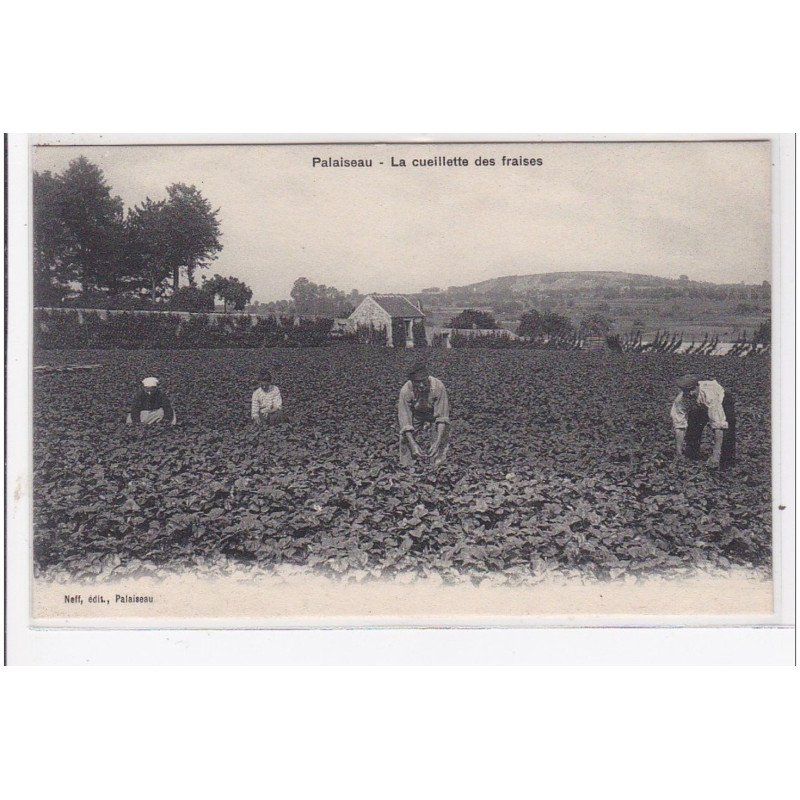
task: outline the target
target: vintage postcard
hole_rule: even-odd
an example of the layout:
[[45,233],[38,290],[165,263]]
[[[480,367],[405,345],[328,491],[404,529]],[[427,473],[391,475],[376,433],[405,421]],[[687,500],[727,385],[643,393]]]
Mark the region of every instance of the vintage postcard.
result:
[[774,621],[780,609],[783,521],[777,489],[786,466],[785,392],[776,389],[781,325],[793,324],[775,297],[786,265],[776,245],[776,137],[650,141],[325,141],[162,143],[128,137],[29,138],[29,250],[28,269],[32,344],[30,449],[29,524],[15,529],[29,552],[32,625],[504,625],[713,620],[717,623]]

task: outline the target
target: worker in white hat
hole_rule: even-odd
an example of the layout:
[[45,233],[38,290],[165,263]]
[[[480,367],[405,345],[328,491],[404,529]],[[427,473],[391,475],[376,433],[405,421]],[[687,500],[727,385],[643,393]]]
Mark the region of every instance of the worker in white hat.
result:
[[289,419],[283,408],[281,393],[277,385],[273,384],[273,378],[271,370],[265,367],[260,370],[258,385],[252,396],[251,403],[251,417],[257,425],[273,426],[288,423]]
[[127,417],[126,424],[130,425],[138,423],[148,426],[170,419],[172,427],[177,421],[175,412],[166,393],[159,385],[158,379],[154,377],[148,377],[142,380],[142,385],[137,391],[132,401],[130,411]]
[[713,468],[725,468],[731,466],[735,459],[735,442],[736,420],[733,396],[715,380],[701,380],[696,374],[686,374],[677,379],[675,383],[680,390],[672,405],[671,417],[675,434],[676,454],[679,458],[683,456],[696,460],[700,459],[700,446],[703,432],[708,424],[714,433],[713,451],[706,463]]

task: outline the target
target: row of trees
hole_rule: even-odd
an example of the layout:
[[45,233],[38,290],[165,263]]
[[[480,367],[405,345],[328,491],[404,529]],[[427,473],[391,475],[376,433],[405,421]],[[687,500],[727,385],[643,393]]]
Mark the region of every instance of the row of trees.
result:
[[578,305],[585,306],[603,300],[608,301],[637,299],[661,301],[672,299],[687,299],[733,301],[768,301],[771,295],[771,286],[767,280],[759,284],[718,284],[691,282],[673,282],[664,284],[633,286],[572,286],[560,288],[551,288],[546,285],[549,279],[555,281],[560,275],[540,276],[540,286],[521,291],[497,286],[482,288],[451,287],[444,289],[433,287],[421,291],[419,295],[429,307],[461,305],[470,304],[497,308],[503,304],[517,310],[534,305],[560,305],[575,299]]
[[317,284],[304,277],[300,277],[294,282],[290,295],[292,299],[295,312],[299,315],[307,315],[337,317],[347,317],[364,298],[355,288],[348,294],[333,287],[329,287],[323,284]]
[[[184,274],[190,287],[196,287],[197,271],[207,268],[222,249],[219,213],[195,186],[178,183],[166,187],[166,198],[155,200],[150,198],[126,211],[121,198],[113,194],[101,169],[83,156],[72,161],[62,173],[33,172],[33,262],[35,299],[39,305],[57,303],[71,295],[86,297],[99,293],[111,296],[129,294],[154,300],[179,291],[181,278]],[[211,291],[224,288],[228,295],[239,297],[242,291],[217,283]]]
[[229,277],[225,278],[216,273],[210,280],[204,280],[201,289],[213,297],[218,297],[222,300],[224,311],[228,312],[229,304],[234,310],[243,311],[252,298],[253,292],[251,288],[235,277]]
[[612,321],[600,313],[591,313],[582,318],[576,328],[567,317],[554,313],[541,313],[535,309],[527,312],[521,316],[517,333],[522,336],[536,337],[567,336],[576,333],[582,336],[603,336],[609,333],[613,326]]
[[315,283],[304,277],[295,280],[290,293],[291,299],[266,302],[256,302],[247,309],[253,312],[284,315],[330,317],[347,317],[365,297],[355,289],[347,293],[336,288]]
[[[582,319],[577,327],[566,317],[556,313],[543,313],[533,309],[522,314],[517,331],[517,335],[535,338],[544,338],[570,336],[578,332],[581,336],[604,336],[612,329],[612,322],[602,314],[596,313],[589,314]],[[449,327],[457,329],[472,329],[495,330],[501,327],[490,312],[473,309],[466,309],[449,321]]]
[[492,313],[475,309],[465,309],[456,316],[449,320],[448,327],[455,329],[479,329],[483,330],[496,329],[500,327]]

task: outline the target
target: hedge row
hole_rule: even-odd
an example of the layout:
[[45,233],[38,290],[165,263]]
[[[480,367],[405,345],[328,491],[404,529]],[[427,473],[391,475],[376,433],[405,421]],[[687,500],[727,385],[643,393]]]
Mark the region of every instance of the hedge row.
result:
[[458,333],[454,330],[450,337],[450,344],[452,348],[507,348],[530,347],[531,345],[527,341],[513,338],[506,333],[501,332],[476,336],[472,336]]
[[83,312],[82,319],[77,312],[55,312],[38,309],[34,313],[34,345],[42,349],[183,349],[294,346],[320,346],[330,342],[331,319],[301,320],[298,325],[281,326],[274,318],[259,318],[254,322],[251,318],[225,315],[183,317],[176,314],[138,314],[128,313],[110,314],[104,319],[95,312]]

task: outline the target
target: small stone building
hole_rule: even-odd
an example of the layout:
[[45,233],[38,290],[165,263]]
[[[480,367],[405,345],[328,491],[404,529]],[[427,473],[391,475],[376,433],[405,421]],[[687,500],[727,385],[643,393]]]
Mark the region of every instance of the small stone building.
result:
[[414,324],[424,324],[425,316],[420,307],[407,297],[401,295],[379,294],[372,294],[367,296],[352,313],[348,319],[349,328],[354,331],[360,328],[371,328],[386,331],[387,346],[404,347],[414,347]]

